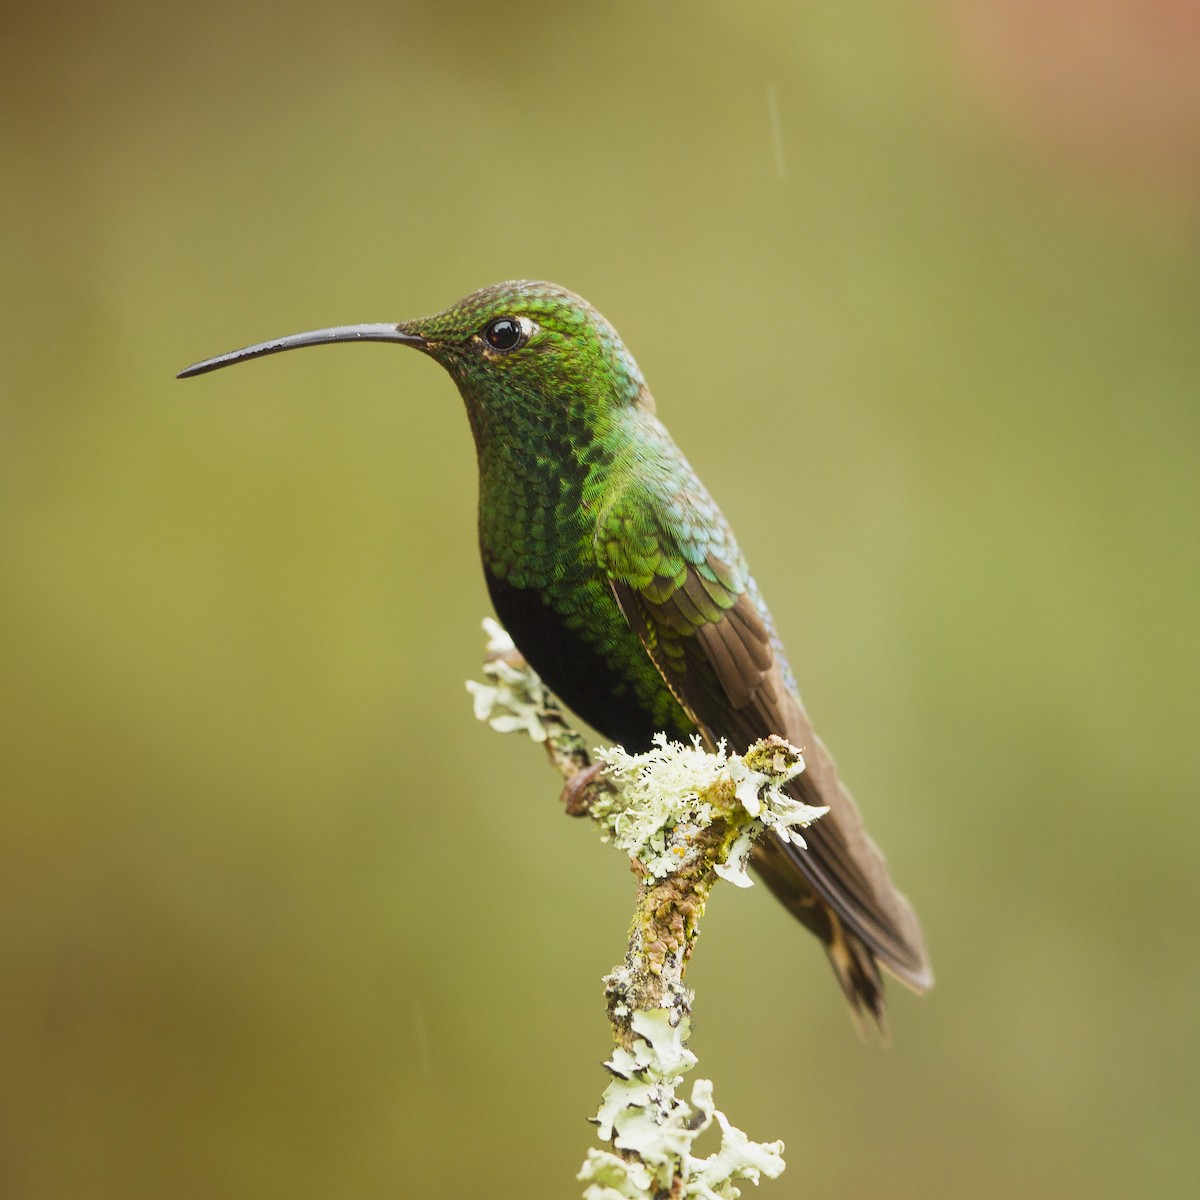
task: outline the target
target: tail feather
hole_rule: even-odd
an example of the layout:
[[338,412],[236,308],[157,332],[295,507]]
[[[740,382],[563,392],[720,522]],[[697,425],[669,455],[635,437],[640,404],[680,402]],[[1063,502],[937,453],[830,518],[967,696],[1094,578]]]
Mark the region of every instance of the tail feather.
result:
[[756,842],[753,858],[755,868],[777,899],[807,928],[821,940],[860,1034],[867,1037],[870,1021],[874,1022],[883,1040],[887,1042],[886,999],[881,966],[914,991],[922,993],[932,985],[932,977],[926,973],[917,974],[893,967],[847,925],[833,908],[819,895],[788,852],[778,841],[768,837]]
[[826,944],[827,955],[848,1002],[852,1017],[864,1041],[868,1036],[867,1016],[873,1019],[883,1042],[889,1041],[884,985],[875,957],[863,942],[845,929],[838,915],[829,911],[831,937]]

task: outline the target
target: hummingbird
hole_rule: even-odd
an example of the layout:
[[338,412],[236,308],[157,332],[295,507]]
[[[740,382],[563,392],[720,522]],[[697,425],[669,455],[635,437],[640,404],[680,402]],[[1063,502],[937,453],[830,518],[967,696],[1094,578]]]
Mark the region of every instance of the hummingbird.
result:
[[797,800],[829,811],[805,831],[805,848],[768,835],[754,846],[752,866],[783,905],[820,939],[860,1029],[869,1015],[886,1035],[882,968],[920,994],[934,983],[921,929],[911,904],[892,882],[886,864],[804,709],[776,627],[726,519],[660,420],[642,372],[613,326],[581,296],[548,282],[509,281],[478,290],[435,315],[398,323],[342,326],[289,335],[199,362],[180,373],[180,379],[289,349],[340,342],[386,342],[415,348],[447,370],[462,395],[478,458],[478,542],[490,600],[520,652],[553,693],[596,730],[633,753],[649,749],[656,732],[682,742],[694,736],[742,752],[765,735],[778,734],[803,751],[806,768],[788,785]]

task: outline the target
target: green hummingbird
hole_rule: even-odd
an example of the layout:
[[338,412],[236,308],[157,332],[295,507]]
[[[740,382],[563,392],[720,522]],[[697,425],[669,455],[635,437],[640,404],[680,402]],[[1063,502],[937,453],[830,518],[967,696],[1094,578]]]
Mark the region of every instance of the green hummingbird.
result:
[[767,837],[755,846],[753,864],[774,894],[823,944],[857,1021],[870,1014],[884,1031],[885,1001],[880,966],[920,993],[934,982],[920,926],[910,903],[897,888],[801,703],[779,635],[727,521],[661,422],[641,371],[612,325],[581,297],[550,282],[513,281],[478,290],[436,315],[400,323],[344,326],[291,335],[203,361],[181,372],[180,379],[292,348],[346,341],[392,342],[418,349],[449,371],[463,398],[477,453],[479,480],[478,531],[485,578],[495,611],[525,658],[560,699],[593,727],[633,752],[647,749],[658,730],[679,741],[698,733],[710,745],[722,739],[739,753],[765,735],[778,734],[803,750],[807,768],[789,785],[798,800],[830,810],[805,832],[807,849]]

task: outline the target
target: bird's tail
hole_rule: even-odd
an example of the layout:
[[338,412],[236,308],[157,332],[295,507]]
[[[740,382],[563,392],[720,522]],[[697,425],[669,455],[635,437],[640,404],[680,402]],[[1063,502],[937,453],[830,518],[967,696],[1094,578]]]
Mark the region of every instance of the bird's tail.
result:
[[773,893],[794,916],[821,940],[859,1031],[865,1037],[869,1030],[868,1022],[873,1020],[883,1039],[887,1041],[886,1000],[881,965],[907,986],[920,994],[932,985],[932,977],[923,972],[911,972],[880,957],[877,951],[861,938],[815,890],[786,848],[774,838],[764,837],[755,844],[753,860],[756,870]]
[[867,1018],[873,1019],[883,1041],[888,1042],[884,985],[875,956],[863,941],[847,930],[835,912],[828,911],[830,937],[825,943],[827,955],[850,1007],[852,1017],[861,1035],[866,1039],[869,1033]]

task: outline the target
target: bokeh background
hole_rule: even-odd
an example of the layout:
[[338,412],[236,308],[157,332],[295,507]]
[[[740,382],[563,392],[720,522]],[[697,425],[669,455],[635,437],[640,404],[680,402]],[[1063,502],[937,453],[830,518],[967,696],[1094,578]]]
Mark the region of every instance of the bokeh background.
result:
[[790,1168],[763,1196],[1116,1197],[1193,1195],[1200,1110],[1197,937],[1200,428],[1200,24],[1194,7],[1168,0],[619,4],[238,2],[187,7],[121,1],[5,8],[0,46],[0,707],[0,1195],[8,1198],[573,1196],[607,1041],[598,978],[621,953],[632,883],[614,852],[557,810],[557,784],[535,748],[474,724],[462,681],[478,673],[487,601],[473,546],[475,462],[457,394],[431,362],[384,346],[309,351],[178,384],[173,373],[198,358],[286,331],[423,314],[503,277],[549,277],[586,294],[614,321],[641,362],[666,421],[733,521],[785,635],[809,705],[928,929],[939,987],[924,1001],[893,987],[891,1048],[860,1045],[818,948],[758,889],[714,902],[692,974],[699,996],[695,1045],[723,1108],[754,1136],[786,1139]]

